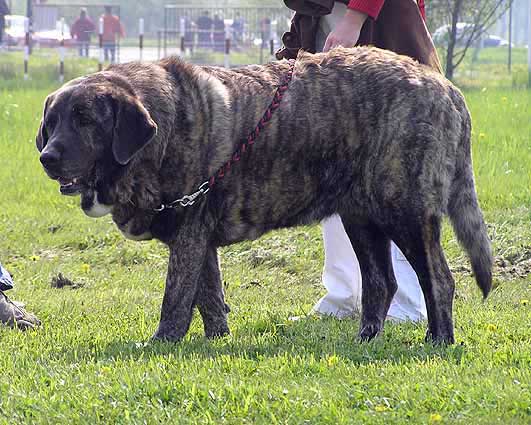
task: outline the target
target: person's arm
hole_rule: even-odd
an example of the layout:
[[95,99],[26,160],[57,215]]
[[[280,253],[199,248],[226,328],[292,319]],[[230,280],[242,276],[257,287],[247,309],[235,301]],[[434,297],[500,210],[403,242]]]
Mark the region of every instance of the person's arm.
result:
[[89,33],[93,33],[95,31],[96,27],[94,22],[89,18],[87,18],[87,28]]
[[350,0],[347,11],[344,16],[335,28],[331,31],[326,40],[323,50],[325,52],[337,46],[352,47],[357,43],[363,25],[368,16],[376,19],[382,8],[385,0]]
[[118,20],[119,32],[121,38],[125,38],[125,29],[120,20]]
[[78,38],[78,20],[76,20],[72,25],[70,31],[71,38]]

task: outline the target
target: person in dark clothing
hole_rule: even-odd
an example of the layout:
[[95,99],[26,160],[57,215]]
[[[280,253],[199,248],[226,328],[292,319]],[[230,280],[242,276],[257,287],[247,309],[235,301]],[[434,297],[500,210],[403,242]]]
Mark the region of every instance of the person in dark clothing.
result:
[[225,47],[225,25],[223,19],[220,18],[219,15],[214,15],[213,26],[214,33],[213,31],[214,50],[219,52],[223,52]]
[[202,15],[198,18],[196,23],[198,31],[198,43],[199,47],[212,47],[212,40],[213,20],[209,16],[209,11],[204,11]]
[[238,45],[242,43],[245,24],[245,20],[241,16],[239,12],[236,12],[234,20],[232,24],[233,35],[233,39],[235,43],[235,45]]
[[92,34],[95,30],[95,26],[92,20],[88,17],[86,9],[82,8],[80,12],[80,16],[73,24],[71,28],[71,35],[73,39],[75,39],[79,49],[79,55],[87,57],[89,56],[89,48]]
[[2,44],[3,40],[4,31],[5,25],[5,16],[10,14],[10,11],[7,2],[7,0],[0,0],[0,45]]

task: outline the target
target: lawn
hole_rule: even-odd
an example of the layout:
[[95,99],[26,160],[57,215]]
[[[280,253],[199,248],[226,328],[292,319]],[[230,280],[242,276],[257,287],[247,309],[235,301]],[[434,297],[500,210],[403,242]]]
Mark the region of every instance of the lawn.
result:
[[[470,273],[469,265],[447,225],[444,234],[445,249],[457,282],[455,313],[456,345],[447,347],[424,344],[425,325],[387,323],[384,334],[371,343],[356,342],[358,321],[310,318],[290,320],[292,316],[304,316],[323,292],[320,281],[323,253],[318,226],[274,232],[257,241],[238,244],[222,250],[221,255],[232,335],[215,341],[204,340],[200,318],[196,315],[187,338],[179,344],[152,343],[148,342],[157,325],[166,268],[166,249],[156,242],[141,243],[124,240],[108,218],[94,220],[83,215],[77,200],[59,196],[57,184],[44,177],[34,143],[44,97],[54,87],[30,82],[29,88],[2,81],[0,85],[0,180],[3,194],[0,212],[0,259],[18,282],[11,296],[22,301],[44,321],[41,330],[23,333],[0,327],[0,423],[213,423],[355,423],[382,424],[397,423],[530,424],[531,415],[531,92],[487,87],[465,92],[474,119],[473,152],[478,191],[496,254],[495,290],[484,303]],[[51,282],[60,272],[78,284],[75,288],[52,289]]]

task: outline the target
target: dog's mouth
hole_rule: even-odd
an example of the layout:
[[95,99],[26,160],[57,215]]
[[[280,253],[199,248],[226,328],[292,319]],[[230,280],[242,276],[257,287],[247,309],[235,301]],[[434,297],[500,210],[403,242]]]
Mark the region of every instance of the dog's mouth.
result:
[[60,177],[56,179],[60,185],[60,191],[62,195],[71,196],[75,196],[81,193],[85,187],[85,185],[81,178],[73,178],[71,179]]

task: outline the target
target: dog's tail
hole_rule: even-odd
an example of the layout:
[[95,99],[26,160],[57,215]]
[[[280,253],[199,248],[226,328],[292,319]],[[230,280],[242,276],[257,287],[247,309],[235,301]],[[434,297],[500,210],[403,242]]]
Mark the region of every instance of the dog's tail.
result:
[[491,249],[491,245],[483,215],[479,205],[475,188],[471,154],[471,121],[462,96],[459,100],[463,102],[463,108],[459,108],[463,119],[461,142],[457,149],[456,172],[452,183],[448,208],[448,214],[458,240],[469,256],[477,283],[486,299],[492,287],[492,273],[493,261]]

